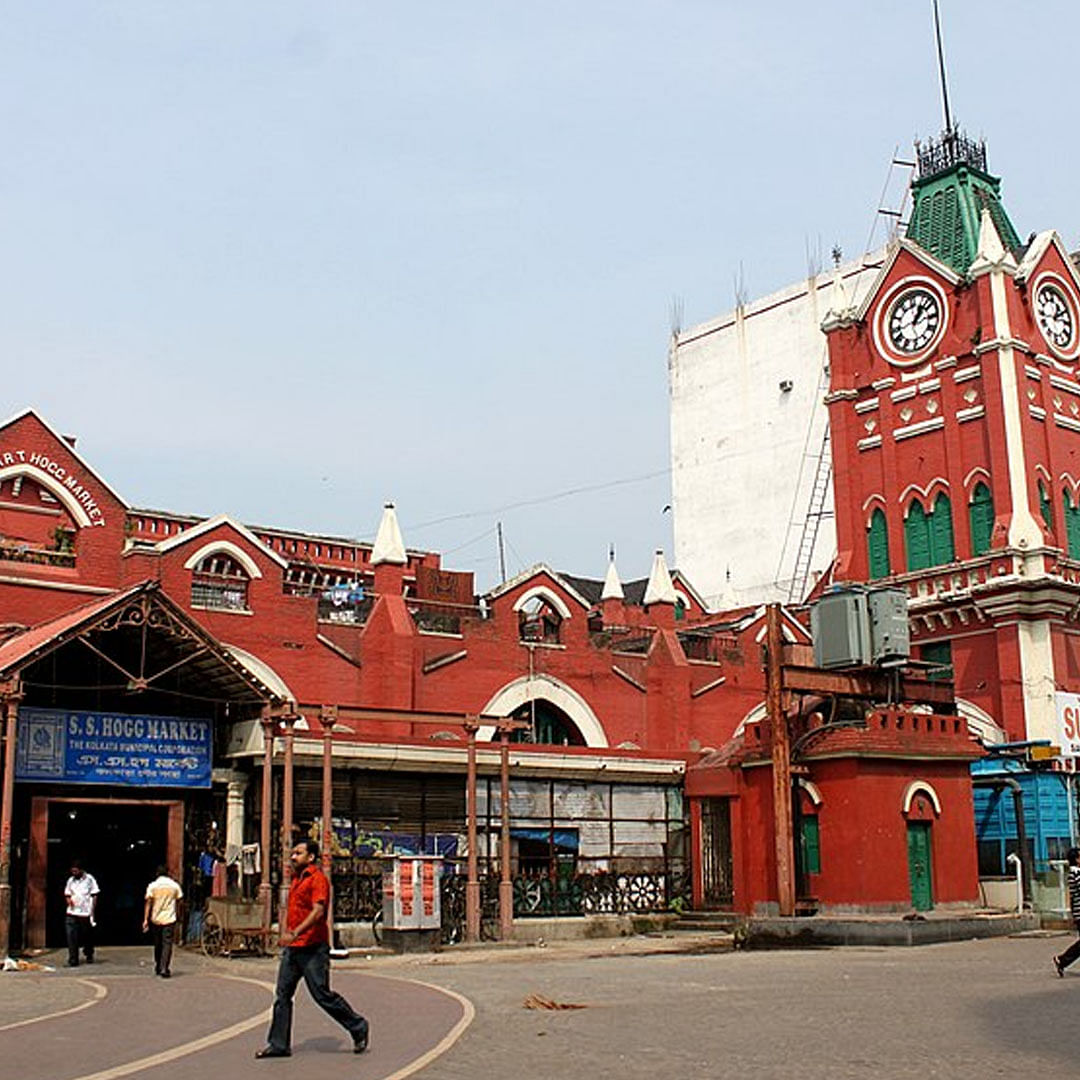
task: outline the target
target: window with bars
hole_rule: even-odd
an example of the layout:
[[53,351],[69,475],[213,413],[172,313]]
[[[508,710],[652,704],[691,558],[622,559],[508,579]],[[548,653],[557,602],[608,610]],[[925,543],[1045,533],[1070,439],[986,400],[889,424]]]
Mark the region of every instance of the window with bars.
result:
[[191,601],[194,606],[217,610],[248,611],[248,592],[249,578],[247,573],[237,560],[223,552],[214,552],[204,557],[193,569]]

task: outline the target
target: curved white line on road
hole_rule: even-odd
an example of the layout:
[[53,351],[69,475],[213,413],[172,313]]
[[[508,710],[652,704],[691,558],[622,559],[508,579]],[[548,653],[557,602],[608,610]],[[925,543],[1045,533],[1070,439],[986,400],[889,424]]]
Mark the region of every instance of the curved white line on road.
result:
[[[74,1078],[74,1080],[112,1080],[184,1057],[230,1039],[266,1022],[269,1018],[270,1010],[266,1009],[254,1016],[192,1041],[140,1059],[93,1073]],[[212,972],[212,976],[250,983],[273,992],[275,986],[264,981],[242,976],[220,975]]]
[[14,1022],[4,1025],[0,1025],[0,1032],[9,1030],[75,1013],[91,1007],[99,1003],[108,993],[107,988],[101,984],[84,978],[75,980],[94,989],[94,996],[89,1000],[78,1005],[21,1021]]
[[364,973],[369,977],[393,979],[395,981],[407,982],[439,992],[459,1002],[463,1010],[463,1016],[437,1045],[394,1073],[379,1078],[379,1080],[401,1080],[424,1068],[435,1059],[447,1051],[460,1037],[471,1023],[475,1016],[475,1008],[469,999],[454,991],[429,983],[413,979],[401,979],[390,976],[384,976]]

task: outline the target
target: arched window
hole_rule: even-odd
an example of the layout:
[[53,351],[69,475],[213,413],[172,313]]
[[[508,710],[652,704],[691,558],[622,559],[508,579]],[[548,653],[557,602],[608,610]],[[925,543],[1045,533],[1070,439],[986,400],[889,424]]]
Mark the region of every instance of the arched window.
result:
[[249,576],[238,561],[224,551],[209,552],[193,567],[191,596],[192,606],[217,610],[248,610],[248,592]]
[[1054,527],[1052,501],[1046,488],[1041,479],[1038,483],[1038,488],[1040,512],[1047,529],[1050,533],[1054,533]]
[[1065,520],[1068,555],[1073,558],[1080,558],[1080,510],[1074,505],[1067,489],[1063,493],[1063,507]]
[[585,740],[573,722],[562,709],[542,698],[533,698],[514,711],[513,718],[528,724],[527,728],[514,731],[511,736],[511,741],[558,746],[585,746]]
[[994,511],[992,495],[988,487],[980,482],[975,487],[969,507],[972,549],[973,555],[979,555],[990,551],[994,520]]
[[935,501],[932,511],[927,514],[918,500],[912,500],[905,523],[905,542],[907,550],[907,570],[920,570],[944,564],[953,560],[955,556],[950,501],[946,495],[940,494]]
[[881,508],[876,508],[871,515],[870,523],[867,533],[867,539],[869,562],[869,577],[874,580],[889,576],[891,572],[889,557],[887,525],[885,515]]
[[554,604],[548,601],[541,593],[533,596],[518,609],[519,623],[519,640],[526,642],[536,642],[546,644],[559,644],[563,617]]

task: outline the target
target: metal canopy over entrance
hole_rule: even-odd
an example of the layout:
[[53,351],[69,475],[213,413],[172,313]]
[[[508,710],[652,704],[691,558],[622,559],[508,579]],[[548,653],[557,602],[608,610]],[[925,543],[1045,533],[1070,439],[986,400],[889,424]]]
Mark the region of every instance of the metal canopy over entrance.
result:
[[[185,801],[178,794],[168,795],[161,786],[140,796],[138,788],[120,784],[22,783],[16,796],[15,775],[18,712],[21,707],[128,715],[133,713],[208,720],[218,734],[227,725],[262,715],[266,709],[283,704],[278,693],[163,593],[158,582],[145,581],[8,637],[0,646],[0,698],[5,744],[2,798],[0,805],[0,957],[8,952],[13,910],[22,923],[22,937],[32,945],[45,943],[48,889],[62,869],[48,856],[50,839],[57,839],[57,860],[64,861],[60,848],[74,843],[72,828],[50,820],[62,802],[73,804],[68,810],[93,817],[106,813],[102,806],[123,807],[155,807],[167,817],[166,835],[161,835],[158,859],[169,861],[171,871],[180,874]],[[105,845],[114,831],[125,847],[134,842],[132,828],[100,832],[98,842]]]

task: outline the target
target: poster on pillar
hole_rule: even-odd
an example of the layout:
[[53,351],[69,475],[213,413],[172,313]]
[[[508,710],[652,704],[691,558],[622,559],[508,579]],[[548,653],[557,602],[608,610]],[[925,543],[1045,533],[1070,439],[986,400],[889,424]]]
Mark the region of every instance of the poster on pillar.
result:
[[36,709],[20,709],[18,717],[15,776],[17,780],[136,786],[207,788],[211,786],[212,748],[212,725],[209,719]]
[[1058,691],[1055,696],[1057,727],[1057,742],[1060,748],[1060,756],[1064,758],[1080,758],[1080,695]]

